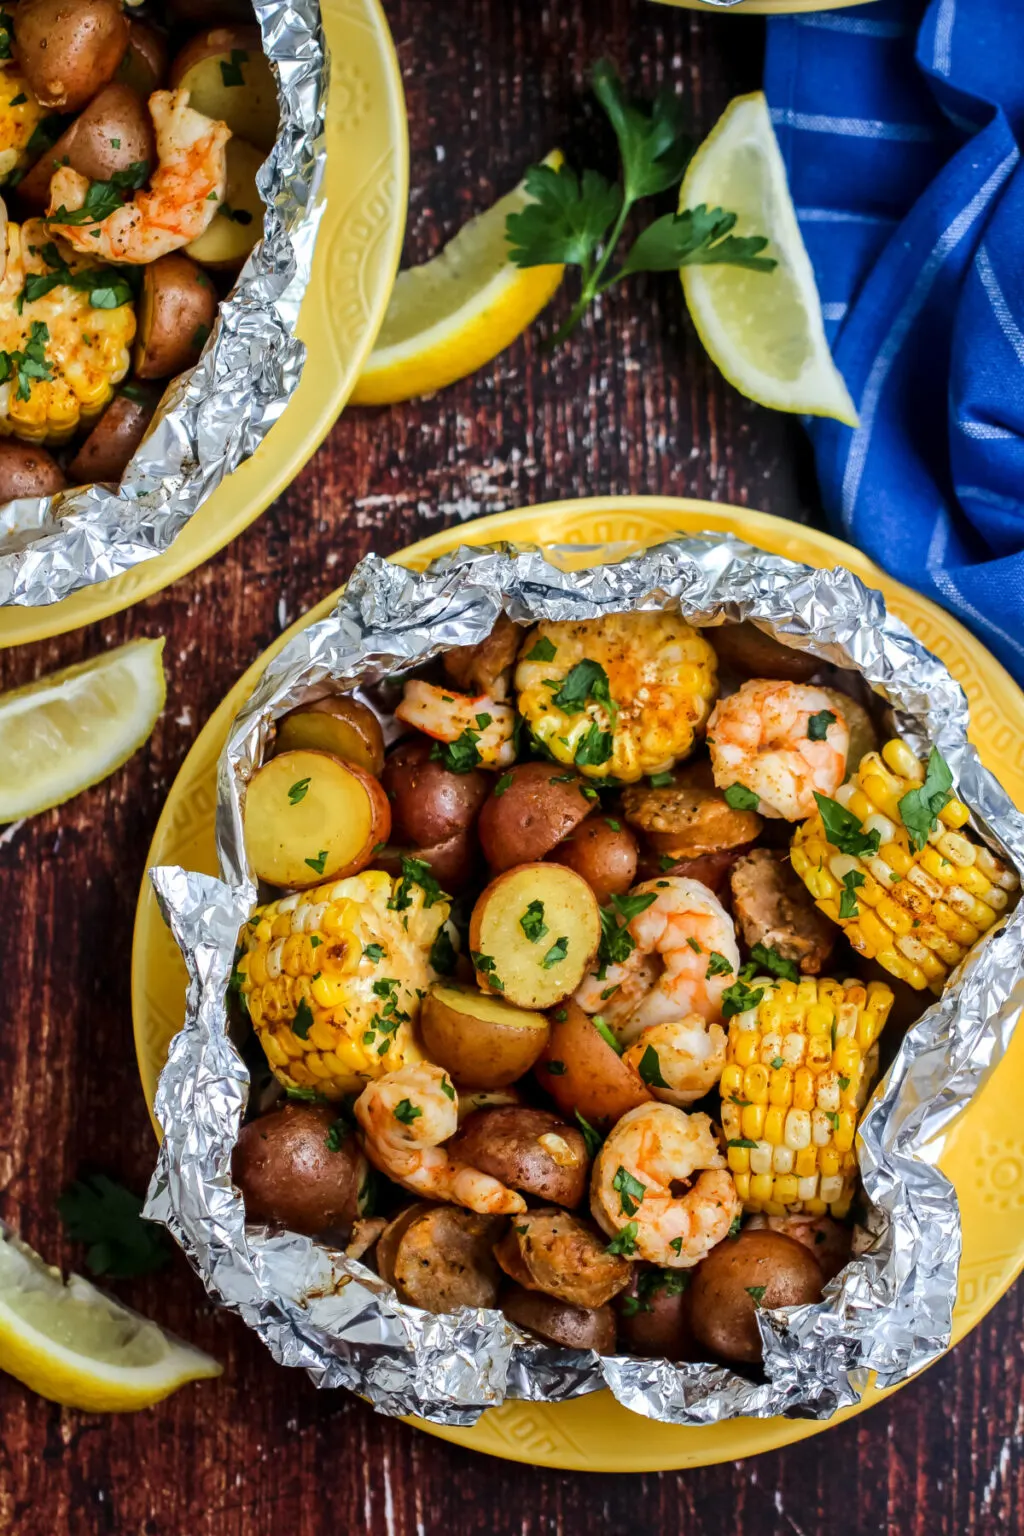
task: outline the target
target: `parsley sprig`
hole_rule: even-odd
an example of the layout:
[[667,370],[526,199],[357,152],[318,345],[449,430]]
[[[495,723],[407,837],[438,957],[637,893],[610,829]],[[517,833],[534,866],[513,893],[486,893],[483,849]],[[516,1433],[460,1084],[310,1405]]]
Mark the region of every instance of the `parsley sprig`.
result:
[[30,336],[23,349],[11,351],[0,351],[0,384],[13,376],[17,382],[17,398],[26,401],[30,399],[32,379],[47,381],[52,378],[53,366],[45,357],[45,344],[50,338],[46,322],[32,321]]
[[684,265],[725,263],[770,273],[778,263],[760,254],[769,242],[761,235],[743,237],[733,234],[737,215],[704,205],[659,217],[638,234],[615,272],[606,274],[634,204],[678,185],[692,152],[679,97],[663,90],[649,107],[629,100],[612,63],[604,58],[593,68],[592,87],[616,134],[621,160],[621,181],[613,183],[595,169],[585,169],[580,176],[571,166],[531,166],[524,182],[533,201],[505,221],[511,262],[521,267],[561,263],[580,267],[582,283],[579,298],[551,343],[556,346],[572,332],[591,303],[619,280],[637,272],[675,270]]
[[91,181],[82,204],[78,209],[69,210],[63,204],[53,213],[45,216],[44,222],[73,226],[101,222],[124,205],[125,199],[122,194],[142,188],[149,178],[150,167],[147,160],[133,162],[124,169],[114,171],[108,181]]
[[142,1200],[123,1186],[102,1174],[94,1174],[71,1184],[58,1199],[57,1206],[69,1236],[74,1240],[88,1245],[85,1262],[92,1273],[113,1278],[130,1278],[159,1270],[169,1261],[170,1247],[162,1228],[141,1219]]

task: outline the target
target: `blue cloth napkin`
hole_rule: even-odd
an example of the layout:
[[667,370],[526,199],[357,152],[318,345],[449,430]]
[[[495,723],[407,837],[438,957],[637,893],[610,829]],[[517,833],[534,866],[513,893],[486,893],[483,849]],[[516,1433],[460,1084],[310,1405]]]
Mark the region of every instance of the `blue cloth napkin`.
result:
[[773,19],[768,25],[765,89],[818,284],[830,342],[861,417],[858,430],[814,418],[810,425],[825,506],[837,532],[862,548],[889,572],[955,612],[1024,684],[1024,166],[1024,0],[882,0],[850,9]]

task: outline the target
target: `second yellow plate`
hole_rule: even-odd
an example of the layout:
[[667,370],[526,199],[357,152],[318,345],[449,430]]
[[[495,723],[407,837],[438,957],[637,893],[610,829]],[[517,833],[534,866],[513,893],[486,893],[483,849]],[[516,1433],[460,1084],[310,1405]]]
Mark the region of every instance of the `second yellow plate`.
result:
[[317,239],[310,283],[301,307],[297,333],[308,349],[302,376],[290,403],[254,455],[223,481],[165,553],[112,580],[88,587],[49,607],[0,607],[0,647],[35,641],[91,623],[155,593],[205,561],[249,525],[292,480],[331,428],[352,390],[382,322],[401,253],[408,189],[408,140],[402,80],[390,33],[378,0],[321,0],[321,13],[332,64],[326,114],[325,207]]
[[[884,594],[888,605],[943,662],[967,692],[971,710],[971,740],[1017,804],[1024,804],[1024,695],[985,648],[950,615],[890,578],[852,547],[800,525],[738,508],[691,500],[604,498],[537,507],[457,526],[400,552],[394,559],[417,570],[458,545],[502,540],[580,545],[580,568],[602,562],[602,546],[621,541],[651,544],[675,531],[728,530],[763,548],[816,567],[845,566]],[[829,1424],[781,1419],[743,1419],[703,1428],[682,1428],[641,1420],[602,1392],[562,1405],[510,1402],[486,1413],[474,1428],[446,1429],[414,1419],[417,1427],[464,1446],[514,1460],[575,1470],[633,1472],[682,1468],[750,1456],[819,1433]],[[963,1253],[954,1318],[954,1342],[976,1325],[1024,1266],[1024,1137],[1017,1086],[1024,1072],[1024,1030],[1018,1030],[1007,1056],[948,1134],[939,1162],[956,1187],[962,1213]],[[214,831],[217,761],[233,717],[273,655],[299,630],[327,613],[340,595],[335,592],[284,633],[239,680],[202,730],[171,788],[146,864],[172,864],[216,874]],[[184,1017],[185,969],[146,879],[139,897],[132,962],[132,999],[136,1047],[143,1090],[150,1108],[169,1044]],[[882,1394],[872,1386],[860,1404],[829,1422],[838,1423],[878,1401]]]

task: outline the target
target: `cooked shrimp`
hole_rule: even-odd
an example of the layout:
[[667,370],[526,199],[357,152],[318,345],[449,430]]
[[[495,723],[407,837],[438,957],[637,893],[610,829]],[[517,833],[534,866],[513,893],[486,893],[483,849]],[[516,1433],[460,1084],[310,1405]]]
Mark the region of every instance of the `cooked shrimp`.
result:
[[409,680],[404,684],[403,699],[395,711],[395,717],[440,742],[454,743],[466,734],[466,744],[475,746],[478,764],[488,767],[508,767],[515,761],[516,751],[514,740],[515,712],[511,706],[497,702],[487,694],[468,696],[418,680]]
[[226,177],[225,145],[232,134],[225,123],[210,119],[188,107],[189,91],[158,91],[151,95],[148,102],[156,139],[157,166],[151,177],[148,190],[141,190],[102,220],[86,222],[61,222],[60,214],[74,213],[83,208],[92,182],[69,166],[58,166],[50,180],[49,226],[77,251],[113,261],[138,264],[150,262],[193,241],[206,230],[224,198]]
[[718,1084],[726,1063],[727,1036],[720,1024],[708,1024],[700,1014],[691,1014],[681,1019],[645,1027],[635,1041],[624,1053],[623,1060],[639,1069],[644,1060],[643,1076],[656,1099],[678,1106],[686,1106],[697,1101]]
[[518,1214],[527,1208],[522,1197],[481,1171],[453,1160],[441,1143],[449,1139],[458,1128],[458,1102],[456,1092],[444,1070],[430,1063],[418,1061],[368,1084],[354,1104],[354,1114],[363,1132],[365,1154],[373,1165],[402,1187],[427,1198],[459,1204],[481,1214]]
[[738,784],[758,795],[757,810],[764,816],[796,821],[816,813],[815,791],[831,798],[845,777],[849,742],[848,724],[825,689],[786,681],[752,680],[716,705],[708,724],[708,740],[716,785],[725,790]]
[[611,1131],[595,1161],[591,1185],[591,1212],[602,1229],[613,1237],[629,1225],[636,1247],[631,1256],[671,1268],[691,1268],[725,1237],[742,1210],[733,1179],[717,1144],[709,1117],[700,1113],[688,1114],[668,1104],[644,1104],[626,1113]]
[[732,920],[712,892],[700,882],[684,877],[667,876],[636,885],[629,896],[650,894],[655,900],[627,924],[635,947],[624,962],[607,965],[604,977],[588,973],[575,994],[578,1004],[591,1015],[600,1013],[624,1044],[630,1045],[646,1027],[696,1014],[707,1020],[720,1020],[723,993],[736,979],[740,962]]

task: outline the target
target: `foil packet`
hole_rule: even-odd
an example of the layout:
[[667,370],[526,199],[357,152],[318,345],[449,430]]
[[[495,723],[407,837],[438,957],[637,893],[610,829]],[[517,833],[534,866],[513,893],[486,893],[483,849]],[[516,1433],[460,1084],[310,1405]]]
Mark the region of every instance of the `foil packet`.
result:
[[45,497],[22,498],[0,505],[0,605],[46,606],[80,589],[111,579],[164,552],[225,477],[251,455],[282,414],[299,381],[307,349],[293,334],[308,282],[323,204],[319,194],[325,166],[324,117],[329,65],[317,0],[252,0],[266,55],[278,82],[280,125],[276,141],[256,180],[265,207],[262,236],[245,263],[196,365],[170,382],[147,435],[130,462],[118,488],[96,483]]
[[302,631],[273,659],[232,726],[219,766],[217,825],[220,880],[169,866],[149,871],[157,897],[189,967],[187,1015],[161,1076],[155,1109],[165,1135],[144,1214],[167,1225],[214,1297],[241,1314],[282,1364],[304,1367],[320,1387],[351,1387],[381,1411],[465,1426],[506,1397],[555,1402],[607,1387],[627,1409],[656,1420],[695,1426],[743,1415],[826,1418],[857,1401],[872,1370],[883,1387],[920,1371],[949,1345],[962,1233],[955,1190],[935,1164],[944,1133],[1006,1050],[1024,1000],[1024,903],[982,942],[906,1036],[860,1129],[858,1156],[868,1203],[866,1249],[830,1283],[819,1304],[759,1313],[766,1380],[757,1383],[723,1366],[572,1352],[539,1344],[490,1309],[435,1316],[406,1305],[366,1266],[308,1238],[245,1224],[242,1199],[231,1184],[231,1156],[249,1093],[249,1075],[227,1031],[225,1001],[238,935],[258,896],[244,850],[242,815],[246,782],[263,757],[274,719],[330,690],[373,686],[430,660],[451,646],[482,641],[502,610],[516,621],[591,619],[615,611],[668,608],[700,626],[750,619],[791,647],[859,673],[890,708],[894,728],[919,749],[938,745],[978,831],[1024,872],[1024,820],[968,742],[966,696],[947,671],[852,573],[805,567],[718,533],[679,537],[638,552],[636,546],[593,549],[590,568],[579,570],[581,550],[496,547],[460,548],[418,574],[373,555],[361,562],[333,613]]

